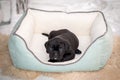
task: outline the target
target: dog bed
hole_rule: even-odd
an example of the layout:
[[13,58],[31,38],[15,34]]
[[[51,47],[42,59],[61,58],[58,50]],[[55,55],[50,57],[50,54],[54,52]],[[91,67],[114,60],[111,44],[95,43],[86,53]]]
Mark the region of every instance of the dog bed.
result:
[[[33,9],[28,9],[25,14],[21,17],[15,26],[10,36],[9,43],[9,49],[12,60],[15,67],[23,69],[39,71],[52,72],[57,72],[76,71],[91,71],[98,70],[104,67],[112,51],[112,43],[113,39],[112,36],[112,32],[109,26],[107,26],[103,13],[99,11],[79,12],[69,12],[53,11],[49,11]],[[82,50],[82,54],[77,54],[73,60],[63,62],[59,62],[51,63],[53,62],[48,62],[49,58],[49,56],[46,52],[46,50],[44,46],[44,44],[48,39],[47,37],[42,35],[41,33],[50,33],[50,31],[54,30],[58,30],[60,29],[67,29],[71,31],[78,37],[79,41],[79,45],[78,49]]]

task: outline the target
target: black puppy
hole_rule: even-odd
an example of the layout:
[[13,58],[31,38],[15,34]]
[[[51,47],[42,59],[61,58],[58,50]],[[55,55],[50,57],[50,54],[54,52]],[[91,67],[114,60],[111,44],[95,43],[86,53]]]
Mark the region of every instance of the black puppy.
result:
[[48,36],[48,40],[45,44],[47,54],[48,52],[49,54],[50,59],[49,62],[61,62],[70,60],[74,58],[75,56],[75,54],[80,54],[81,52],[81,51],[77,49],[79,44],[79,40],[78,39],[73,33],[66,29],[60,29],[62,30],[55,31],[51,31],[49,35],[45,33],[42,33],[43,35]]

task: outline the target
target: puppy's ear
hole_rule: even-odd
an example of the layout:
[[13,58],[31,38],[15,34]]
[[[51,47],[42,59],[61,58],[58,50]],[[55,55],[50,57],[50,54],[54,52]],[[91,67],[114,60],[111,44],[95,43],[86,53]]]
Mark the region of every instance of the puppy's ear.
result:
[[48,46],[48,43],[47,41],[44,45],[47,49]]
[[46,51],[48,54],[49,43],[47,42],[43,45],[45,45]]

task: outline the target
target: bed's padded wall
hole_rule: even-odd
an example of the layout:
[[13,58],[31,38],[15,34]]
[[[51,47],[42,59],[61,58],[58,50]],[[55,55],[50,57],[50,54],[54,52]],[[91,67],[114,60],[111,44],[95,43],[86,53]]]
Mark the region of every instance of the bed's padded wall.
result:
[[35,21],[32,15],[28,12],[28,13],[25,17],[20,25],[20,26],[16,32],[16,34],[20,35],[26,42],[29,47],[30,45],[30,43],[34,33],[35,25]]
[[95,13],[68,13],[70,14],[65,13],[51,12],[45,12],[32,10],[32,11],[29,12],[34,16],[36,24],[35,32],[37,33],[41,33],[44,32],[48,33],[53,30],[60,29],[64,29],[66,28],[70,30],[76,34],[77,36],[84,35],[89,35],[90,31],[90,26],[91,28],[92,22],[93,22],[95,18],[98,14],[97,12]]
[[92,41],[96,39],[98,37],[102,35],[106,32],[106,24],[101,13],[99,13],[99,16],[98,14],[94,21],[92,25],[90,33],[91,39]]

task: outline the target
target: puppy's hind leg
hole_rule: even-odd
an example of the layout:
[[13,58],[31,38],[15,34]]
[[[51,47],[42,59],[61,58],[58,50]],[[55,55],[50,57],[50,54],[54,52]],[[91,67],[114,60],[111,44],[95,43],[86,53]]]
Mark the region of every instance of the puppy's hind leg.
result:
[[76,50],[75,51],[76,54],[81,54],[82,52],[78,49]]

